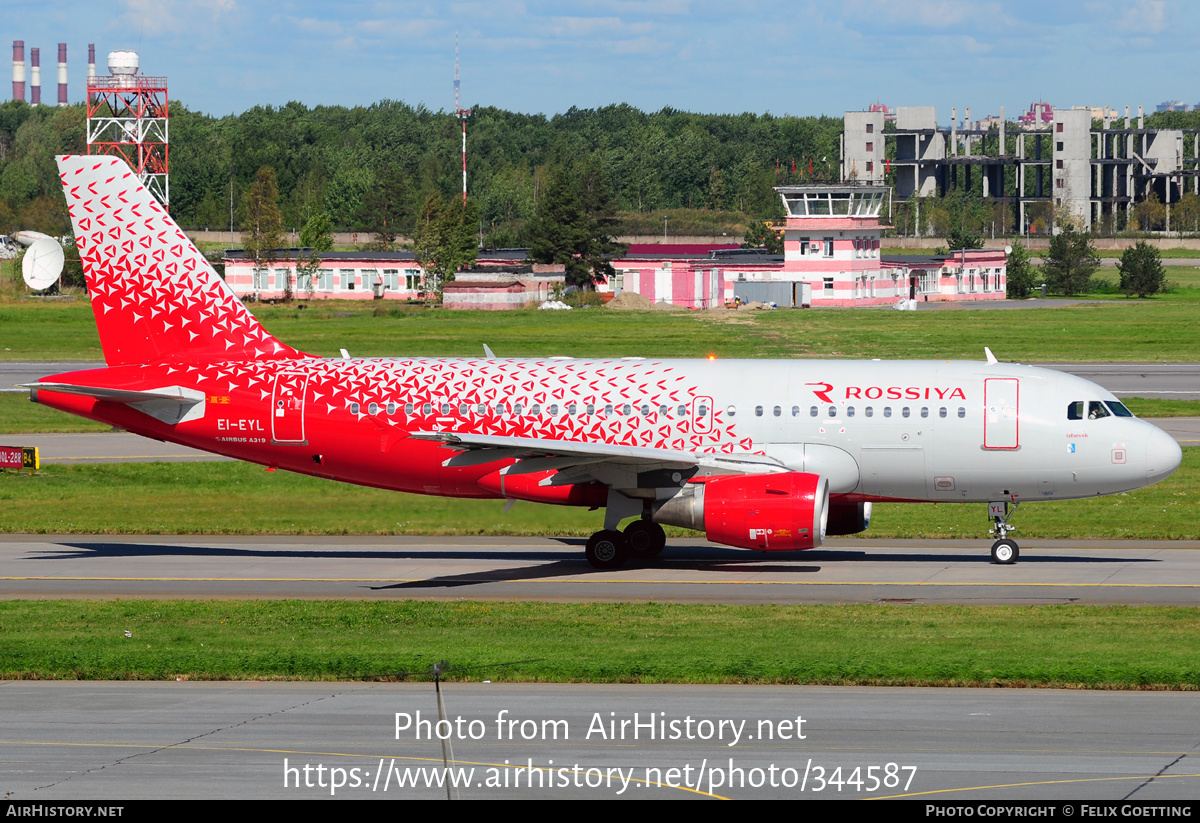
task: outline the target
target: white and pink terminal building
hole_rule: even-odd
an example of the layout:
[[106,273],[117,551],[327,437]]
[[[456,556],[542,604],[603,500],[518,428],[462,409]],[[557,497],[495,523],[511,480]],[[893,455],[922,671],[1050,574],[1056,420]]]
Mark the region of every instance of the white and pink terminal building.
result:
[[[881,251],[881,214],[888,205],[890,189],[878,185],[843,183],[778,188],[787,213],[783,225],[784,255],[772,255],[727,244],[635,244],[613,264],[617,275],[597,288],[602,293],[634,292],[654,301],[697,310],[752,300],[784,306],[869,306],[913,299],[922,302],[1004,300],[1006,288],[1006,253],[1002,250],[952,250],[944,255],[883,255]],[[236,294],[261,299],[281,299],[289,276],[295,298],[378,299],[419,300],[427,298],[425,275],[411,252],[328,252],[316,277],[296,279],[295,250],[280,250],[275,263],[259,270],[236,249],[225,257],[225,278]],[[455,308],[517,308],[542,302],[563,278],[561,267],[525,265],[523,250],[481,250],[476,266],[444,291],[444,305]]]

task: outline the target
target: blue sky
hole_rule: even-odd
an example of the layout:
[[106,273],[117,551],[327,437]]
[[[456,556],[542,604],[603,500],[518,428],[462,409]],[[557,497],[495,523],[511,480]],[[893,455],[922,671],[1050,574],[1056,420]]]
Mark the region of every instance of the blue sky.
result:
[[287,0],[143,0],[40,2],[4,0],[5,47],[15,38],[42,49],[43,99],[55,100],[56,43],[68,42],[72,102],[83,98],[87,43],[95,42],[101,67],[109,50],[130,47],[140,52],[143,73],[169,76],[170,97],[212,115],[239,112],[255,105],[285,103],[367,105],[385,98],[452,110],[455,32],[460,36],[463,103],[545,114],[625,102],[649,111],[669,107],[693,111],[836,116],[879,100],[891,105],[936,105],[940,122],[948,122],[951,106],[971,106],[975,120],[1004,106],[1010,120],[1039,98],[1061,108],[1076,105],[1145,106],[1149,111],[1166,98],[1200,103],[1195,46],[1200,29],[1200,3],[1175,0],[1078,0],[1067,2],[956,0],[843,0],[832,2],[717,2],[713,0],[599,0],[571,3],[499,1],[449,3]]

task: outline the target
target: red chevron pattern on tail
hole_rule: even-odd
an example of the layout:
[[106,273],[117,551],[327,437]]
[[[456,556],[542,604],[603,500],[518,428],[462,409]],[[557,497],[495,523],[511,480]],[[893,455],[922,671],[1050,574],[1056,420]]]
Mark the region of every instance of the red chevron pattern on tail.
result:
[[61,156],[57,162],[106,362],[111,366],[150,363],[292,358],[304,355],[275,339],[263,328],[122,160],[105,156]]

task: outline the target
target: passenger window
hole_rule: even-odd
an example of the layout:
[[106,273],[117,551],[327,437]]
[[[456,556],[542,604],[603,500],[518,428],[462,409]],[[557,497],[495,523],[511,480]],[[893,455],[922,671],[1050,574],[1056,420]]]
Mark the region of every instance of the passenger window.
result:
[[397,407],[395,402],[389,402],[387,405],[387,414],[394,415]]
[[577,414],[577,405],[573,402],[567,405],[567,414],[573,416]]
[[586,408],[585,410],[587,415],[591,416],[595,414],[595,408],[594,404],[588,403],[590,404],[586,404]]
[[705,404],[701,404],[698,409],[698,415],[701,417],[706,417],[708,413],[708,408]]
[[1088,419],[1098,419],[1111,416],[1110,412],[1105,407],[1103,403],[1098,401],[1090,401],[1088,408]]
[[922,407],[920,414],[922,418],[928,418],[929,414],[929,410],[928,407]]
[[819,413],[818,407],[813,405],[810,409],[810,417],[817,417]]
[[465,403],[460,403],[459,408],[459,416],[465,417],[469,415],[470,411],[469,404]]
[[484,416],[487,412],[487,404],[481,403],[477,404],[476,411],[479,416]]
[[736,416],[736,406],[731,405],[727,407],[727,416],[731,418]]
[[352,414],[357,415],[360,413],[360,404],[356,402],[350,404],[350,410]]
[[440,403],[440,411],[442,415],[450,415],[450,406],[447,402]]
[[780,406],[775,406],[773,409],[773,415],[780,418],[782,410]]
[[890,418],[892,415],[892,411],[891,407],[884,407],[883,414],[884,418]]
[[849,406],[846,411],[847,417],[851,417],[855,416],[855,407]]
[[631,412],[631,406],[628,404],[624,404],[621,408],[621,412],[620,412],[622,416],[628,416]]
[[1079,420],[1083,419],[1084,409],[1084,401],[1075,401],[1068,404],[1067,413],[1067,420]]
[[828,417],[833,418],[837,416],[837,410],[835,406],[828,406]]
[[966,411],[965,407],[959,407],[958,412],[958,418],[965,418],[966,415]]
[[368,414],[374,415],[378,413],[379,407],[377,403],[371,403],[368,407]]
[[518,403],[513,405],[513,414],[516,416],[522,416],[523,406],[521,403]]
[[873,407],[869,406],[865,408],[865,416],[869,418],[873,417]]
[[759,417],[763,416],[763,406],[755,406],[755,417]]
[[650,408],[648,404],[643,404],[641,407],[641,413],[643,417],[648,417],[650,412]]
[[495,413],[497,416],[505,414],[505,404],[502,402],[498,402],[495,407]]
[[680,404],[677,408],[677,416],[681,418],[686,417],[686,406]]
[[668,407],[664,405],[660,405],[658,410],[658,414],[663,417],[666,417],[668,414]]
[[606,404],[604,407],[604,415],[612,415],[614,408],[612,404]]
[[540,404],[535,403],[531,405],[529,412],[531,416],[539,416],[541,413],[541,409]]
[[939,410],[939,417],[943,419],[947,417],[947,408],[942,406]]
[[557,416],[559,412],[558,411],[558,404],[551,404],[548,408],[548,414],[551,416]]
[[432,412],[432,404],[427,402],[422,405],[422,415],[430,415]]
[[902,412],[902,417],[907,418],[910,416],[910,408],[908,407],[903,407]]
[[404,407],[404,411],[406,415],[412,415],[414,412],[414,404],[410,402],[411,403],[406,403]]
[[800,412],[800,406],[793,406],[791,413],[793,417],[799,416]]

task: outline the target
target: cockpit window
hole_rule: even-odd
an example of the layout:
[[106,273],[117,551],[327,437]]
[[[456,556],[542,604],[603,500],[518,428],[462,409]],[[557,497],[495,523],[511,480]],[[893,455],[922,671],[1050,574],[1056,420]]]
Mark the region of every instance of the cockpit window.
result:
[[1088,405],[1088,419],[1098,419],[1111,416],[1111,414],[1102,401],[1090,401]]
[[1067,415],[1068,420],[1079,420],[1083,419],[1085,405],[1084,401],[1075,401],[1068,404]]
[[1112,411],[1115,416],[1122,417],[1131,417],[1135,416],[1119,401],[1105,401],[1105,405]]

